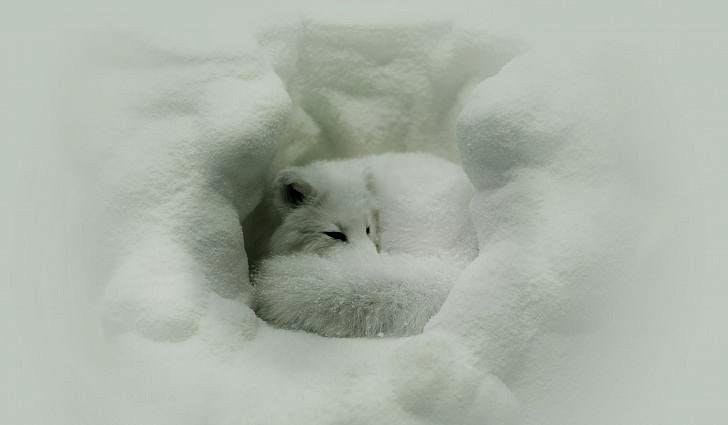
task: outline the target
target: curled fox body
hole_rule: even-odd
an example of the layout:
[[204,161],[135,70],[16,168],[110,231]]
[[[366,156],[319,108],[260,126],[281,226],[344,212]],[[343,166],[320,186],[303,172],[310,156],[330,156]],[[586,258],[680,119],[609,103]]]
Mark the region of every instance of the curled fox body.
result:
[[460,269],[477,255],[477,242],[467,209],[474,189],[460,167],[431,155],[416,153],[393,153],[354,159],[316,162],[302,166],[282,169],[271,180],[264,201],[243,224],[247,255],[250,261],[255,298],[255,312],[265,321],[279,327],[306,331],[333,337],[362,337],[410,335],[421,332],[430,317],[439,309]]

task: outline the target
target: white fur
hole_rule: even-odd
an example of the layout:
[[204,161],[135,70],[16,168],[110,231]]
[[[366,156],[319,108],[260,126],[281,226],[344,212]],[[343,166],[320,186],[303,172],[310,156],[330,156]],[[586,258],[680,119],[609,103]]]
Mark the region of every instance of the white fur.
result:
[[[339,337],[387,335],[406,335],[418,333],[443,302],[458,271],[477,255],[476,239],[469,218],[468,207],[473,188],[458,165],[426,154],[387,154],[344,161],[322,161],[281,171],[272,185],[272,203],[280,223],[272,234],[268,258],[257,264],[253,278],[255,285],[256,311],[260,317],[275,325]],[[332,230],[341,231],[347,235],[346,242],[333,239],[324,233]]]
[[272,257],[263,261],[255,277],[256,310],[259,317],[281,327],[304,330],[331,337],[380,336],[400,336],[420,333],[431,316],[435,314],[445,299],[459,270],[449,263],[433,257],[417,257],[404,254],[392,255],[362,254],[354,252],[340,251],[328,257],[306,254]]
[[[370,176],[360,167],[342,168],[340,164],[332,162],[319,162],[303,167],[288,168],[280,172],[274,182],[272,190],[273,202],[281,218],[281,224],[272,235],[270,243],[270,254],[277,255],[305,252],[322,254],[343,247],[374,251],[378,250],[377,226],[376,219],[377,215],[374,195],[368,183]],[[300,203],[295,204],[284,195],[289,187],[302,197]],[[327,236],[326,232],[335,232],[346,236],[346,242]]]
[[[350,246],[359,243],[371,250],[375,244],[384,252],[448,257],[462,263],[469,263],[477,254],[477,239],[470,219],[469,204],[473,194],[473,188],[468,178],[459,166],[443,159],[425,153],[391,153],[355,159],[319,161],[300,167],[293,167],[280,172],[269,190],[267,201],[244,223],[246,238],[246,251],[254,263],[260,258],[297,252],[324,253],[332,247],[343,246],[324,238],[302,237],[313,229],[324,231],[337,221],[347,224],[354,232]],[[282,181],[303,181],[312,193],[312,204],[292,210],[280,201],[279,192]],[[370,244],[362,233],[366,222],[371,226]],[[270,217],[272,222],[260,225]],[[270,231],[262,227],[273,227]]]

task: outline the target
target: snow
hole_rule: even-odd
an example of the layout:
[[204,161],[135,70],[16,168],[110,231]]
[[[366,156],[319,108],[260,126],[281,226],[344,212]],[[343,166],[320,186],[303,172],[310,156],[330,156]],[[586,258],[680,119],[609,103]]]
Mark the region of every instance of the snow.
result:
[[292,28],[264,33],[261,41],[273,51],[273,63],[292,100],[292,117],[279,154],[280,160],[286,163],[332,157],[337,158],[396,151],[426,151],[454,160],[458,155],[454,142],[454,128],[463,95],[477,82],[496,73],[515,53],[517,45],[513,40],[456,28],[449,22],[406,22],[396,25],[389,22],[365,25],[345,24],[329,20],[320,21],[308,20]]
[[[637,27],[685,29],[663,8],[644,22],[616,20],[632,5],[583,11],[578,7],[481,6],[451,19],[438,4],[412,15],[405,6],[346,10],[316,2],[299,14],[299,8],[179,8],[179,28],[160,27],[170,12],[151,6],[138,16],[149,21],[144,28],[61,36],[14,33],[4,39],[14,63],[6,67],[3,124],[12,143],[2,160],[4,202],[2,267],[10,284],[2,286],[2,423],[307,424],[333,423],[462,424],[497,423],[718,423],[725,417],[724,258],[726,226],[724,111],[726,63],[711,48],[725,38],[725,33],[675,34],[552,32],[549,18],[569,24],[570,29],[597,28],[600,17],[612,31]],[[475,189],[468,216],[449,217],[453,224],[472,219],[479,249],[458,239],[442,217],[449,212],[423,200],[434,193],[423,190],[397,217],[414,216],[416,226],[441,226],[431,241],[397,237],[403,252],[382,257],[376,272],[413,273],[415,267],[394,268],[406,254],[426,263],[416,269],[441,268],[424,256],[446,252],[468,264],[454,281],[429,272],[433,285],[453,286],[441,308],[419,336],[339,339],[272,327],[253,314],[242,220],[257,206],[272,170],[318,158],[365,156],[384,152],[427,152],[459,163]],[[697,6],[684,19],[715,29],[714,21]],[[390,176],[390,203],[412,184]],[[83,16],[94,16],[102,26],[114,15],[92,8]],[[443,183],[441,206],[450,203],[446,180],[433,179],[427,188]],[[192,31],[204,18],[220,24]],[[49,19],[45,11],[33,15],[37,26]],[[320,268],[310,259],[302,259],[301,269]],[[396,157],[381,174],[398,172]]]
[[[428,150],[447,157],[455,156],[454,121],[469,74],[491,74],[506,60],[496,54],[480,67],[463,67],[464,76],[450,81],[447,67],[461,67],[463,53],[496,42],[487,37],[469,45],[463,32],[448,25],[408,26],[389,30],[393,38],[403,37],[404,46],[389,46],[389,37],[349,36],[350,28],[310,23],[287,30],[300,40],[290,55],[298,55],[292,75],[309,80],[286,83],[286,72],[272,66],[243,73],[219,57],[181,60],[174,54],[153,54],[158,49],[136,45],[128,54],[142,56],[140,65],[124,56],[136,85],[122,100],[130,117],[129,126],[104,149],[115,153],[112,166],[99,166],[98,177],[110,188],[107,221],[115,223],[107,248],[114,261],[108,269],[101,309],[106,330],[129,356],[148,364],[149,351],[164,352],[153,343],[175,343],[170,354],[177,358],[197,352],[199,372],[224,376],[215,392],[229,392],[243,402],[246,418],[254,424],[266,417],[274,423],[285,423],[292,412],[302,412],[298,423],[395,417],[416,424],[430,415],[431,403],[416,400],[432,398],[434,388],[441,388],[442,419],[457,413],[468,417],[476,405],[475,391],[484,379],[500,382],[483,371],[441,358],[431,378],[425,378],[419,368],[388,368],[395,353],[435,349],[440,344],[452,350],[452,344],[438,340],[399,348],[407,340],[373,341],[326,340],[297,332],[274,329],[250,313],[250,291],[239,223],[261,199],[270,164],[288,164],[306,160],[306,156],[353,156],[389,150]],[[260,287],[261,300],[286,298],[304,304],[317,296],[309,291],[330,288],[316,298],[337,293],[328,286],[342,273],[379,286],[394,281],[401,286],[389,286],[393,296],[421,291],[417,298],[405,297],[412,313],[381,334],[415,333],[439,306],[457,275],[455,266],[474,257],[474,241],[466,212],[472,189],[458,167],[426,157],[393,155],[368,164],[382,197],[383,244],[394,252],[367,262],[347,260],[276,259],[263,263]],[[226,395],[219,403],[220,422],[233,421],[239,405]],[[359,379],[373,379],[377,395],[368,398],[348,389]],[[335,354],[352,344],[356,344],[356,353],[332,362],[333,354],[320,357],[322,346]],[[128,77],[114,68],[97,87],[120,84]],[[360,78],[369,68],[350,58],[354,54],[378,69],[368,80]],[[490,386],[483,397],[510,400],[507,390],[501,385],[494,396]],[[309,61],[340,60],[329,68],[307,69]],[[283,288],[281,277],[299,275],[303,284]],[[299,369],[307,379],[292,380],[280,370]],[[339,374],[365,367],[364,378],[356,374],[340,382]],[[299,132],[314,127],[312,141],[299,143]],[[360,99],[370,104],[365,108],[346,113]],[[282,351],[287,355],[272,363],[269,351]],[[219,305],[240,314],[220,317]],[[423,44],[442,45],[439,52],[421,48]],[[448,104],[439,93],[450,83]],[[244,53],[238,61],[247,63],[256,52]],[[414,374],[420,376],[417,385],[394,384],[411,381]],[[428,259],[427,255],[438,254],[453,260]],[[386,396],[395,385],[399,399]],[[234,358],[232,366],[218,357]],[[187,368],[185,361],[177,360],[178,368]],[[340,148],[324,149],[335,141]],[[304,152],[297,159],[288,152]],[[392,116],[394,109],[408,115]],[[409,85],[391,81],[395,76]],[[191,396],[180,395],[179,404]],[[429,131],[437,123],[438,133]]]

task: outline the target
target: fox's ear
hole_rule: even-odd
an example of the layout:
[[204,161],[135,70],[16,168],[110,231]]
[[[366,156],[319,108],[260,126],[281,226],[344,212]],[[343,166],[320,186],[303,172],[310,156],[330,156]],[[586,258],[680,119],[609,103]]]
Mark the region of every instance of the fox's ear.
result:
[[277,207],[283,211],[287,211],[298,207],[305,203],[311,202],[316,194],[313,188],[300,174],[295,168],[289,168],[279,172],[273,183],[274,200]]

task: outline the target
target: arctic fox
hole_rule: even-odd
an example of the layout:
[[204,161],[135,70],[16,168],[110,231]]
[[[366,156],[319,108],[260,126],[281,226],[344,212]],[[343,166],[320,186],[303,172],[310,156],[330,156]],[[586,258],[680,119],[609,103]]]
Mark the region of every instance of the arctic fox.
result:
[[279,172],[268,187],[264,201],[243,222],[245,248],[252,271],[262,259],[272,256],[299,253],[329,254],[341,248],[429,256],[446,256],[468,264],[477,253],[477,243],[468,210],[473,188],[461,167],[445,160],[423,153],[392,153],[355,159],[318,161],[303,166],[287,168]]
[[299,253],[327,254],[339,249],[379,252],[380,230],[374,180],[363,161],[348,161],[319,161],[304,166],[287,168],[279,172],[268,189],[266,198],[243,223],[248,259],[252,269],[256,268],[258,262],[266,257]]
[[262,319],[277,326],[314,332],[326,336],[348,337],[386,335],[407,335],[421,332],[426,322],[439,308],[460,268],[477,254],[477,244],[468,213],[468,206],[473,190],[461,167],[430,155],[409,153],[380,155],[356,159],[317,162],[280,171],[272,181],[265,200],[243,224],[246,244],[255,288],[255,311]]
[[299,252],[323,254],[344,245],[349,248],[373,252],[378,251],[378,229],[376,203],[373,192],[373,178],[367,171],[343,173],[332,162],[316,162],[303,167],[288,168],[279,172],[273,183],[273,202],[281,219],[281,223],[272,235],[270,242],[270,255],[283,255]]

